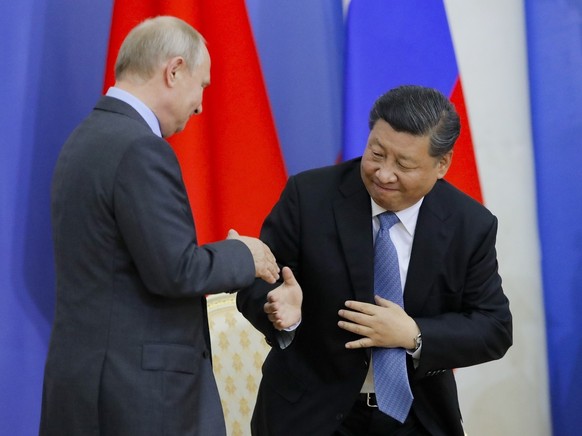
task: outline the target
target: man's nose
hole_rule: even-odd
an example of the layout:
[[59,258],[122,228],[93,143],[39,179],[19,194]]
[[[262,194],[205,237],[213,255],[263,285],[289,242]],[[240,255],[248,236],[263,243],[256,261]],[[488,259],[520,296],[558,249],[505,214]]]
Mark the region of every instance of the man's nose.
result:
[[378,169],[376,175],[378,179],[381,183],[387,183],[392,182],[396,180],[396,175],[392,167],[393,166],[385,165]]

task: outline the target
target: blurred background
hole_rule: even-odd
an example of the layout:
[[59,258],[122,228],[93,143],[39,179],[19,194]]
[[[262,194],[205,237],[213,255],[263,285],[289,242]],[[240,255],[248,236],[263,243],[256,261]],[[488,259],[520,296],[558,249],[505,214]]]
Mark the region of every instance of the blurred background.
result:
[[23,0],[0,2],[0,267],[0,435],[37,435],[44,366],[54,308],[55,290],[50,225],[50,184],[53,167],[62,143],[113,81],[111,69],[119,44],[129,29],[149,15],[170,14],[186,19],[205,35],[212,58],[212,84],[205,94],[204,113],[171,141],[181,163],[201,243],[222,239],[230,226],[255,235],[289,175],[359,155],[366,144],[368,111],[377,96],[396,85],[412,83],[435,87],[450,97],[463,117],[463,138],[457,145],[449,180],[483,203],[499,218],[498,249],[499,266],[514,317],[514,345],[502,360],[456,371],[464,424],[469,435],[577,435],[582,427],[582,298],[582,148],[582,0],[244,0]]

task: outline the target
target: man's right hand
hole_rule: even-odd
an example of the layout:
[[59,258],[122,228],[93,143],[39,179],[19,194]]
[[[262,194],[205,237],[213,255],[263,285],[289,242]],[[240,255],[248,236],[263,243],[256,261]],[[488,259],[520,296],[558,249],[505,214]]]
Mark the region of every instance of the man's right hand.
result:
[[236,239],[244,243],[249,249],[252,255],[255,267],[256,276],[273,285],[279,278],[279,268],[276,262],[276,260],[269,247],[260,240],[256,238],[239,235],[236,230],[229,230],[227,239]]
[[290,268],[284,267],[281,273],[285,282],[267,294],[267,302],[264,306],[264,310],[274,327],[278,330],[282,330],[290,327],[300,322],[302,317],[301,308],[303,296],[301,287],[295,278]]

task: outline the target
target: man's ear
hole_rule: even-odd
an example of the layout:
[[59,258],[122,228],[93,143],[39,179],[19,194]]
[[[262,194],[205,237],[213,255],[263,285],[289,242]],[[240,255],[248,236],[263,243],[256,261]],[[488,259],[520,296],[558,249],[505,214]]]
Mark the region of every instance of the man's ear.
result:
[[174,87],[175,85],[177,76],[185,66],[185,61],[181,56],[177,56],[168,60],[165,67],[164,72],[164,76],[166,84],[170,87]]
[[446,174],[452,162],[453,151],[452,150],[450,151],[444,155],[438,158],[439,159],[437,165],[438,166],[437,171],[437,175],[438,179],[442,179]]

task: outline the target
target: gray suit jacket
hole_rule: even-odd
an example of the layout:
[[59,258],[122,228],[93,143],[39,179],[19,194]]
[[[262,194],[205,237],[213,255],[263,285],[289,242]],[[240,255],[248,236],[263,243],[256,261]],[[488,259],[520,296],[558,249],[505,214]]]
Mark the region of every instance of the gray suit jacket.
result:
[[[373,303],[373,241],[370,197],[360,177],[360,159],[338,165],[310,171],[291,177],[279,201],[265,221],[261,235],[281,264],[291,267],[303,291],[302,321],[290,346],[281,350],[277,345],[277,333],[263,311],[267,293],[273,286],[256,281],[252,287],[237,295],[238,308],[266,337],[273,346],[263,366],[263,376],[252,421],[253,434],[263,436],[309,435],[326,436],[332,434],[350,410],[364,382],[370,361],[370,349],[347,350],[344,344],[358,337],[337,327],[338,313],[348,298]],[[488,210],[444,181],[439,181],[421,203],[404,292],[405,309],[417,322],[423,334],[423,347],[419,366],[415,370],[409,357],[409,380],[414,397],[413,410],[430,434],[442,436],[463,436],[453,369],[501,358],[512,343],[512,318],[497,270],[495,242],[498,221]]]
[[234,290],[253,282],[255,269],[250,251],[239,241],[229,240],[203,246],[197,245],[193,219],[177,159],[168,143],[155,135],[135,110],[120,100],[104,96],[89,116],[71,135],[63,147],[54,172],[52,188],[52,219],[57,281],[57,303],[45,374],[40,435],[225,435],[224,419],[212,371],[205,294]]

